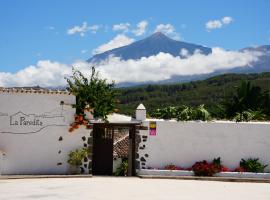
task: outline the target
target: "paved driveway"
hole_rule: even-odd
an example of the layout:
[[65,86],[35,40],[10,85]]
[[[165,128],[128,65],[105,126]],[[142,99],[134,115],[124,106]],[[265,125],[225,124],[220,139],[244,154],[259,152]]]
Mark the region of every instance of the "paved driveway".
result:
[[147,179],[131,178],[97,177],[92,178],[61,178],[39,179],[34,179],[0,180],[0,200],[15,200],[31,199],[54,200],[77,200],[81,199],[94,200],[182,200],[205,200],[203,199],[212,200],[241,200],[239,199],[248,200],[270,200],[270,183],[236,183],[222,182],[206,181],[184,180]]

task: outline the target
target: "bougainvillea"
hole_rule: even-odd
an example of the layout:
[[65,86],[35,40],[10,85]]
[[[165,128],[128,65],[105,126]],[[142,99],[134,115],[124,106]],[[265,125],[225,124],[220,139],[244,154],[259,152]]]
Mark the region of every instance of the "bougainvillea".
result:
[[88,125],[88,121],[85,119],[83,115],[76,115],[75,117],[75,121],[70,125],[69,132],[75,131],[74,130],[79,128],[80,125],[84,125],[86,126]]

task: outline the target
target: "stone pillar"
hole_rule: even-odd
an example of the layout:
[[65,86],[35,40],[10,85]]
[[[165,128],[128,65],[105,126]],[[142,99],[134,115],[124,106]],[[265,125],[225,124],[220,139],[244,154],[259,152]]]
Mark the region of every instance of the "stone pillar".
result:
[[144,121],[146,118],[146,109],[143,104],[141,104],[137,107],[136,112],[136,119],[139,120]]

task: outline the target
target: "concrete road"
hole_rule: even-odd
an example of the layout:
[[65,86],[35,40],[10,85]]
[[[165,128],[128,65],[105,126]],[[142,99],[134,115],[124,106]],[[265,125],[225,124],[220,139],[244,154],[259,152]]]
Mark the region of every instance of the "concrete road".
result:
[[131,178],[97,177],[92,178],[63,178],[33,179],[0,180],[0,200],[19,200],[30,199],[53,200],[106,200],[190,200],[260,200],[270,200],[270,183],[238,183],[224,182],[206,181],[184,180],[147,179]]

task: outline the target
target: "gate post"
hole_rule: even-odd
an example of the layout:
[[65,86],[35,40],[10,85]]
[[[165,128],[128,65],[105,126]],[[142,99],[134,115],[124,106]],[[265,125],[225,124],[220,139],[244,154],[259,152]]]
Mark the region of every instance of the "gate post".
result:
[[135,127],[134,125],[130,127],[129,132],[129,137],[128,154],[128,176],[132,176],[135,175]]

